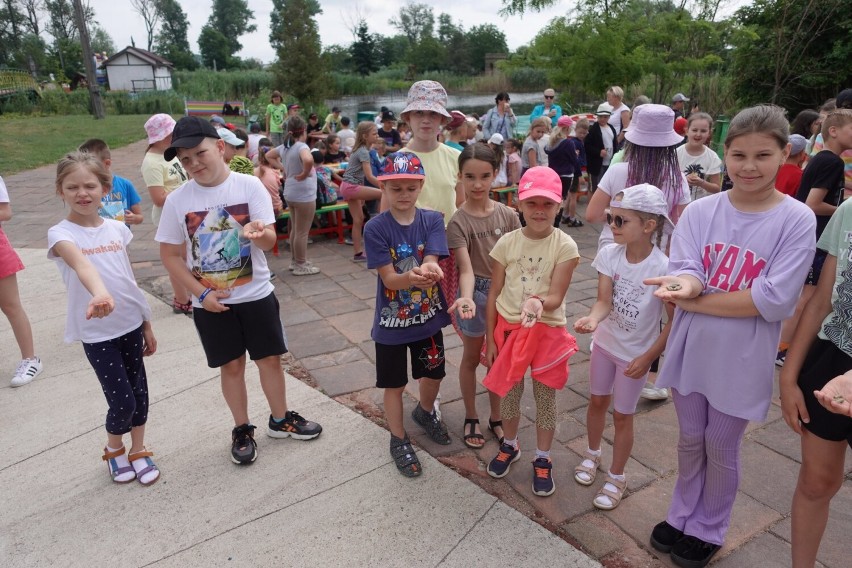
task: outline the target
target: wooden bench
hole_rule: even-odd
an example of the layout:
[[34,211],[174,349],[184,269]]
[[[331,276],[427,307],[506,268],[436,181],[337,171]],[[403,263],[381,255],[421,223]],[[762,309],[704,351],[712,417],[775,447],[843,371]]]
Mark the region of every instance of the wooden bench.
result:
[[491,198],[497,201],[501,201],[501,197],[505,195],[507,202],[507,206],[515,208],[514,201],[518,188],[515,184],[512,186],[508,186],[491,189]]
[[[185,99],[185,116],[207,116],[218,115],[227,120],[227,117],[241,116],[247,125],[249,113],[243,101],[193,101]],[[229,105],[233,111],[226,112]]]
[[[312,228],[309,232],[309,236],[313,236],[327,234],[337,234],[339,244],[344,244],[344,233],[346,229],[351,229],[351,225],[344,224],[343,212],[348,209],[348,203],[339,200],[337,203],[321,207],[316,210],[316,215],[328,215],[329,224],[325,227]],[[275,256],[278,256],[278,241],[285,241],[289,239],[289,233],[283,234],[279,233],[272,251]],[[290,215],[289,209],[286,209],[277,215],[277,219],[289,219]]]

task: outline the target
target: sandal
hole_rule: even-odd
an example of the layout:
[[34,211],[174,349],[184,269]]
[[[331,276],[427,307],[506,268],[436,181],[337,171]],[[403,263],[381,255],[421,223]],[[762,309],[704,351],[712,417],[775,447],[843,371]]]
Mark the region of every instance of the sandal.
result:
[[[611,510],[617,507],[626,492],[627,486],[626,480],[622,481],[615,479],[608,475],[605,483],[598,492],[592,504],[597,508],[603,510]],[[603,496],[609,498],[611,505],[605,505],[598,502],[598,498]],[[606,484],[610,484],[616,488],[614,492],[606,489]]]
[[[111,452],[104,448],[104,455],[102,456],[102,460],[107,462],[109,472],[113,482],[121,484],[132,482],[135,478],[135,469],[130,465],[122,467],[118,467],[117,463],[114,458],[125,455],[125,447],[123,446],[117,450]],[[124,480],[118,480],[117,477],[130,472],[134,473],[134,476]]]
[[404,439],[397,438],[392,435],[390,449],[394,462],[400,473],[407,477],[418,477],[422,472],[422,467],[410,442],[408,436]]
[[502,420],[493,421],[489,418],[488,430],[494,434],[497,439],[499,444],[502,445],[504,440],[504,436],[498,436],[495,430],[497,428],[503,429]]
[[[143,486],[150,486],[157,482],[162,477],[158,474],[153,480],[146,483],[142,482],[142,478],[147,474],[153,471],[159,472],[158,468],[151,459],[153,453],[144,448],[142,451],[136,452],[128,455],[128,460],[132,463],[137,460],[144,459],[147,465],[142,469],[136,472],[136,477]],[[135,470],[135,466],[131,469]]]
[[[594,455],[586,453],[583,461],[590,461],[594,463],[593,467],[586,467],[582,462],[575,467],[574,479],[578,483],[585,486],[589,486],[593,484],[595,480],[597,472],[601,462],[601,455]],[[578,476],[580,473],[584,473],[589,476],[590,480],[585,480]]]
[[468,425],[471,425],[470,433],[463,436],[463,440],[466,446],[475,449],[481,449],[485,443],[485,439],[483,435],[475,432],[475,426],[480,424],[479,419],[470,419],[466,418],[464,422],[464,430],[466,431]]
[[177,314],[183,314],[192,317],[193,309],[192,305],[191,300],[185,304],[178,302],[176,298],[173,298],[173,312]]

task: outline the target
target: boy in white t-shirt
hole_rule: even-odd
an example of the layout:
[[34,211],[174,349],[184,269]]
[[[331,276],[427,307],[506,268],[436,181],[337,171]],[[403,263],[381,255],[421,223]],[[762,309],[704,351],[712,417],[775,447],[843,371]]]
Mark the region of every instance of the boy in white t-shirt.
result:
[[[279,357],[287,351],[279,311],[264,253],[275,245],[274,216],[270,197],[260,180],[252,176],[231,172],[224,161],[225,143],[209,123],[197,117],[184,117],[175,126],[170,147],[163,153],[167,161],[177,156],[193,179],[169,195],[164,206],[156,238],[161,244],[161,259],[172,277],[185,285],[193,296],[194,320],[210,368],[220,368],[223,394],[234,418],[231,457],[236,464],[247,465],[257,458],[257,450],[253,435],[254,427],[249,420],[245,380],[246,350],[258,368],[262,385],[271,409],[267,433],[272,438],[315,439],[322,431],[321,425],[306,420],[287,406],[284,377]],[[181,257],[185,249],[187,261]]]

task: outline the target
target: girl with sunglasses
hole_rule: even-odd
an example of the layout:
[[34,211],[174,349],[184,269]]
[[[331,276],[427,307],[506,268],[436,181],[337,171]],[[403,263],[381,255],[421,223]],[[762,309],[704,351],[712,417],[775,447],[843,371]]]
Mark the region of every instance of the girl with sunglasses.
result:
[[[654,296],[655,286],[645,285],[643,280],[666,274],[668,259],[659,247],[663,234],[672,230],[673,225],[667,215],[668,205],[661,191],[650,184],[639,184],[617,194],[606,214],[615,242],[600,249],[592,265],[598,272],[598,297],[588,316],[578,319],[573,325],[577,333],[594,333],[594,344],[590,364],[590,385],[591,397],[587,412],[587,426],[588,448],[582,462],[575,469],[574,481],[585,486],[593,485],[601,462],[601,441],[610,402],[614,400],[613,420],[615,429],[612,459],[606,481],[593,500],[593,506],[605,510],[614,509],[623,497],[627,486],[624,469],[633,447],[633,416],[651,364],[662,353],[669,334],[670,323],[659,332],[659,323],[663,310],[663,302]],[[673,311],[669,306],[669,322]]]

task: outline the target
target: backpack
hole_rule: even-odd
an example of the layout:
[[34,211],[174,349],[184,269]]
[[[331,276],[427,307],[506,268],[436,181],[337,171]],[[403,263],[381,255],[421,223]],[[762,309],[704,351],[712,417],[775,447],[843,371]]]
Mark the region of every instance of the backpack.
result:
[[317,183],[317,196],[316,203],[318,208],[336,203],[338,199],[337,192],[331,180],[331,172],[329,168],[325,166],[319,166],[315,167]]

